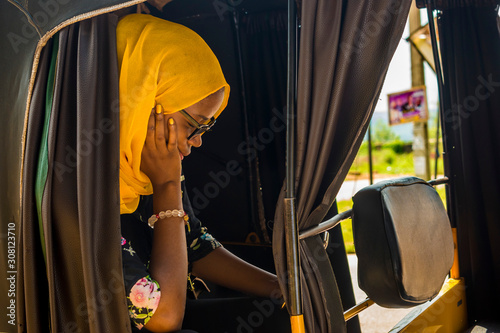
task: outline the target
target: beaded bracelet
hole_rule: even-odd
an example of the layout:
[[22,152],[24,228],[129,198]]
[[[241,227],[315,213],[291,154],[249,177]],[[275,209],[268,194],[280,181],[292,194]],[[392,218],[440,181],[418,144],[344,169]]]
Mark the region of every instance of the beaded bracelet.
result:
[[183,210],[179,210],[175,209],[173,210],[161,211],[160,213],[152,215],[148,220],[148,225],[152,228],[154,228],[154,224],[160,219],[162,219],[172,217],[182,217],[186,214]]

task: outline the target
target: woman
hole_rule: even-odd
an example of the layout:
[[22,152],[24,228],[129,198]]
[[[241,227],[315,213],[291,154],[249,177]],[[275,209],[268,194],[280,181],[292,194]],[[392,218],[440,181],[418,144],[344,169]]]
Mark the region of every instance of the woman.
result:
[[[226,82],[217,59],[208,46],[196,33],[183,26],[147,15],[135,14],[127,16],[120,21],[117,28],[117,48],[120,70],[120,197],[124,275],[130,315],[135,327],[155,332],[171,332],[181,329],[186,303],[186,281],[189,273],[206,280],[253,295],[277,299],[281,297],[276,277],[241,260],[224,249],[206,230],[194,216],[185,192],[181,172],[181,160],[190,154],[192,147],[200,147],[202,143],[201,135],[210,128],[227,104],[230,88]],[[232,302],[227,308],[234,308]],[[235,329],[234,323],[228,329]]]

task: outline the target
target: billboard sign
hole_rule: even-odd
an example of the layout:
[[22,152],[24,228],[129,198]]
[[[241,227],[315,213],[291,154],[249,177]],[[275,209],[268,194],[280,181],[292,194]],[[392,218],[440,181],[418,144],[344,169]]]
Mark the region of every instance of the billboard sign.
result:
[[428,120],[428,115],[426,95],[425,86],[419,86],[406,91],[388,94],[389,124],[394,125],[413,122],[422,122]]

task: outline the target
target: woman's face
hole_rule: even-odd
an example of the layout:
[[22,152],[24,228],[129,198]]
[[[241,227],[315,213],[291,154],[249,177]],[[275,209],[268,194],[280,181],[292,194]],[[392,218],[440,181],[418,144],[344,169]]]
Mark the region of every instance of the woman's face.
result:
[[[178,149],[182,159],[191,153],[191,147],[200,147],[202,143],[201,135],[196,135],[188,140],[188,137],[197,129],[179,112],[164,116],[165,133],[168,133],[168,119],[172,117],[177,125],[178,137]],[[196,103],[183,109],[200,124],[207,123],[215,114],[219,109],[222,104],[224,97],[224,90],[222,89]]]

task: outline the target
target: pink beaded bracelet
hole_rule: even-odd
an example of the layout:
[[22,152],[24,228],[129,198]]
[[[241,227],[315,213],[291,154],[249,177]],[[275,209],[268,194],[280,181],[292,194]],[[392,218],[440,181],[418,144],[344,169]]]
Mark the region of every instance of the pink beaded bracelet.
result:
[[182,217],[186,214],[183,210],[179,210],[175,209],[173,210],[161,211],[160,213],[152,215],[148,220],[148,225],[152,228],[154,228],[154,224],[160,219],[162,219],[172,217]]

